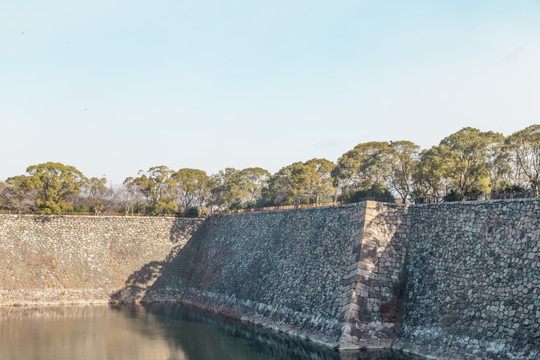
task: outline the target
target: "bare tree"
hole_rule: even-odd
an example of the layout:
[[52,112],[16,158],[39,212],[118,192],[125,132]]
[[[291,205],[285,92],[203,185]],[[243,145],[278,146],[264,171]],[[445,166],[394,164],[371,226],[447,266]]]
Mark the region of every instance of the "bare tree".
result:
[[17,188],[8,186],[3,189],[1,198],[2,197],[7,209],[12,210],[23,213],[26,212],[33,211],[38,209],[36,202],[39,194],[38,190],[34,189],[22,188]]
[[140,190],[138,186],[131,181],[127,181],[131,179],[129,177],[115,192],[115,200],[120,206],[124,211],[127,216],[129,213],[134,214],[136,209],[139,209],[146,206],[147,201],[144,195]]

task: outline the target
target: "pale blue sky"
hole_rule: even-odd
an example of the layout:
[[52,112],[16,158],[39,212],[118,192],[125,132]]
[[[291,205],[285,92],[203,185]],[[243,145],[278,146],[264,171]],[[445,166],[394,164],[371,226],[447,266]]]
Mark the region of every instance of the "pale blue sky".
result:
[[410,139],[425,148],[437,144],[441,139],[467,125],[508,134],[540,121],[540,1],[314,1],[139,1],[21,0],[0,2],[0,154],[0,180],[23,173],[27,166],[53,160],[78,167],[87,176],[105,175],[115,183],[157,164],[172,168],[195,167],[213,173],[226,167],[262,166],[273,172],[291,163],[321,156],[333,161],[362,141]]

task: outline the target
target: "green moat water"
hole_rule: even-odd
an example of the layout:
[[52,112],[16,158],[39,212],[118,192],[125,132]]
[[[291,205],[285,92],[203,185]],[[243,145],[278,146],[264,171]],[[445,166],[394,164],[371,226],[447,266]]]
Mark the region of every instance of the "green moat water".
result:
[[76,306],[28,308],[24,307],[0,308],[0,359],[19,360],[61,360],[65,359],[140,360],[234,360],[275,360],[298,359],[329,360],[358,360],[362,359],[377,360],[412,359],[400,354],[384,352],[371,353],[342,354],[283,336],[277,336],[260,329],[210,315],[185,306],[159,304],[146,306]]

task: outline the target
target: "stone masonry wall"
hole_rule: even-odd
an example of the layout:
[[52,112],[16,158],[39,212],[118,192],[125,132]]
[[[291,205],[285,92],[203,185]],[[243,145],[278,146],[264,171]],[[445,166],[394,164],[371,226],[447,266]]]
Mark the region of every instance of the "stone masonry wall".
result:
[[394,347],[417,353],[443,359],[540,359],[540,200],[513,200],[412,206],[409,211],[409,230],[407,276],[403,313],[403,325]]
[[405,213],[404,207],[366,202],[344,206],[228,215],[209,219],[201,230],[163,269],[161,276],[143,301],[154,301],[164,294],[179,294],[178,301],[193,304],[330,346],[345,349],[364,347],[390,347],[397,319],[385,318],[381,315],[381,305],[395,301],[392,289],[400,280],[404,259],[402,226]]
[[227,215],[208,218],[198,237],[194,237],[163,269],[161,277],[151,289],[145,300],[152,299],[152,295],[167,292],[181,295],[180,301],[193,304],[268,327],[332,346],[338,346],[352,291],[352,284],[348,275],[351,271],[353,251],[358,251],[364,226],[362,216],[365,211],[365,203],[343,206]]
[[[150,264],[157,269],[174,247],[182,247],[202,220],[194,219],[151,217],[121,217],[0,215],[0,305],[55,302],[60,303],[87,301],[108,301],[112,293],[124,287],[133,273]],[[152,282],[152,278],[148,277],[144,283]],[[141,287],[146,285],[140,282]]]
[[349,310],[346,316],[346,326],[341,343],[341,349],[352,347],[379,348],[390,348],[394,337],[399,318],[401,289],[404,281],[404,264],[406,257],[406,250],[405,243],[407,234],[406,221],[406,209],[402,206],[386,204],[368,201],[365,207],[363,236],[360,240],[360,250],[355,254],[353,294],[350,298]]
[[91,300],[146,301],[178,301],[195,305],[340,349],[367,347],[389,347],[439,359],[539,359],[540,354],[540,204],[539,199],[403,206],[368,202],[332,207],[214,216],[206,221],[174,218],[29,216],[0,215],[0,305]]

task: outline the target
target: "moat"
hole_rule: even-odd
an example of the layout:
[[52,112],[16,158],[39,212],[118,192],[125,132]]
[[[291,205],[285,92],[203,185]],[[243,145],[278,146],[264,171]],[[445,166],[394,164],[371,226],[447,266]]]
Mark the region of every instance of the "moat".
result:
[[9,307],[0,308],[0,359],[22,360],[34,359],[39,360],[84,359],[177,360],[210,360],[214,359],[259,360],[287,359],[348,360],[366,359],[377,360],[412,359],[399,353],[385,352],[366,352],[341,354],[284,336],[278,336],[239,322],[234,322],[201,312],[190,307],[160,304],[147,306],[105,306]]

